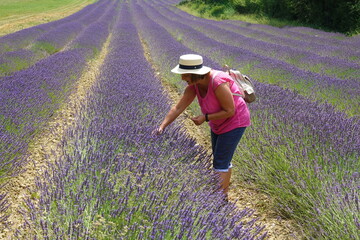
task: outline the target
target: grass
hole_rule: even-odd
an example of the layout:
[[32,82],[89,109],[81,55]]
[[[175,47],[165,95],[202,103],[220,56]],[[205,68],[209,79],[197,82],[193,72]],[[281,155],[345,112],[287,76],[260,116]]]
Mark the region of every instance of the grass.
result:
[[70,15],[78,11],[87,5],[96,2],[96,0],[60,0],[62,1],[54,0],[2,0],[0,3],[0,36],[4,35],[26,28],[48,22],[60,19]]
[[36,42],[32,48],[33,49],[35,50],[33,51],[41,50],[39,51],[44,51],[49,54],[50,54],[50,55],[60,51],[62,49],[57,48],[52,44],[48,42]]
[[8,63],[0,64],[0,76],[3,76],[13,72],[21,70],[27,67],[31,64],[31,61],[30,61],[26,59],[26,60],[19,58],[14,58],[11,63],[12,64]]
[[0,21],[22,17],[29,14],[37,14],[46,12],[50,11],[54,11],[63,8],[69,8],[75,6],[80,6],[85,3],[88,4],[96,1],[94,0],[64,0],[60,1],[56,0],[2,0],[0,3]]
[[190,3],[178,5],[178,8],[191,14],[198,17],[206,18],[214,20],[225,20],[225,19],[242,21],[254,24],[264,24],[273,26],[277,27],[292,26],[304,26],[297,22],[277,19],[267,17],[254,14],[239,14],[234,10],[230,8],[215,6],[212,8],[204,4],[200,4],[194,3],[188,2]]

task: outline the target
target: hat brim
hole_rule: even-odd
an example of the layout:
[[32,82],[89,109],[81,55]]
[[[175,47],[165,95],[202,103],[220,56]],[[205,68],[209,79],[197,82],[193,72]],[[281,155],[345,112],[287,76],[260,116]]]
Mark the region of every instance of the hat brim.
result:
[[202,68],[198,69],[185,69],[179,68],[179,65],[178,65],[170,71],[173,73],[180,74],[189,74],[187,73],[194,74],[203,75],[208,73],[209,71],[210,73],[211,68],[209,67],[203,66]]

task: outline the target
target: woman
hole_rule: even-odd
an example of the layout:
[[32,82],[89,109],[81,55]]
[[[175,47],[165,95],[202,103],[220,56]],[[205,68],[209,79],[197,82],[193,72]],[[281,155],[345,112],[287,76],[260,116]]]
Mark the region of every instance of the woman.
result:
[[203,65],[203,59],[200,55],[190,54],[180,56],[179,63],[176,67],[171,70],[173,73],[180,74],[182,79],[188,84],[182,97],[176,105],[172,107],[157,130],[155,130],[155,134],[162,134],[166,127],[176,119],[192,102],[197,97],[201,110],[203,114],[190,119],[197,125],[200,125],[207,121],[211,129],[211,136],[213,156],[213,166],[215,171],[219,173],[221,189],[227,198],[228,187],[230,183],[231,173],[231,160],[238,144],[245,130],[250,124],[250,114],[244,99],[231,93],[240,93],[239,89],[229,75],[221,71],[216,71]]

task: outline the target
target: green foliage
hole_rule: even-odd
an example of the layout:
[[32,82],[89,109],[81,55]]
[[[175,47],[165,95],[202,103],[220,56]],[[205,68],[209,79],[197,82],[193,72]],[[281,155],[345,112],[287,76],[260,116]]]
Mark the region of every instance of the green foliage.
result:
[[360,22],[359,13],[360,15],[359,2],[354,4],[354,1],[344,0],[339,1],[337,0],[320,1],[310,0],[283,0],[279,1],[271,0],[262,0],[262,12],[270,17],[283,18],[290,20],[296,20],[305,23],[318,25],[320,27],[334,31],[337,31],[345,33],[352,33],[360,28]]
[[223,15],[225,7],[223,6],[216,6],[212,8],[210,12],[211,15],[217,17],[221,16],[222,13]]
[[191,6],[192,9],[196,9],[196,11],[200,16],[205,17],[211,17],[223,19],[227,19],[229,15],[234,15],[235,11],[231,4],[228,0],[221,0],[217,1],[213,0],[207,0],[203,1],[199,0],[194,0],[196,1],[183,1],[178,5],[181,6]]
[[41,50],[46,52],[51,55],[52,54],[56,53],[57,52],[61,50],[59,49],[58,49],[53,45],[51,43],[45,42],[36,42],[38,43],[34,44],[33,49],[36,51]]
[[255,13],[259,13],[260,9],[260,7],[259,0],[234,0],[232,4],[237,12],[241,14]]
[[9,58],[7,63],[0,64],[0,76],[5,76],[10,74],[16,71],[18,71],[26,68],[33,64],[36,60],[37,59],[24,59],[16,57],[17,58]]
[[[213,0],[190,0],[181,2],[180,6],[187,6],[198,11],[201,16],[207,16],[224,19],[234,17],[232,16],[227,16],[230,12],[226,9],[230,9],[239,14],[255,14],[254,18],[259,18],[278,19],[284,21],[283,25],[289,24],[294,25],[302,25],[325,30],[344,33],[350,35],[360,33],[360,1],[346,0],[330,0],[326,1],[310,0],[221,0],[217,1]],[[274,22],[278,25],[278,20]]]

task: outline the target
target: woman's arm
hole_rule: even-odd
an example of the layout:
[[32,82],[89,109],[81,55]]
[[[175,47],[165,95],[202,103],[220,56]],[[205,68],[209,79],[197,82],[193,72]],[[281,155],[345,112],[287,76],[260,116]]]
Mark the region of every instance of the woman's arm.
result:
[[192,102],[195,98],[196,94],[193,88],[187,87],[182,97],[176,105],[172,107],[168,113],[165,117],[159,128],[157,130],[156,134],[161,134],[167,126],[173,122]]
[[235,105],[232,93],[230,89],[229,83],[222,83],[216,88],[215,93],[216,96],[221,106],[222,110],[216,113],[210,114],[208,115],[208,119],[211,120],[223,119],[231,117],[235,114]]
[[[234,102],[232,93],[229,86],[229,83],[222,83],[216,88],[215,93],[216,96],[221,106],[222,110],[218,112],[210,114],[208,114],[208,120],[215,120],[228,118],[234,115],[235,113],[235,104]],[[201,115],[196,117],[192,118],[193,122],[197,125],[201,125],[205,120],[205,116]]]

